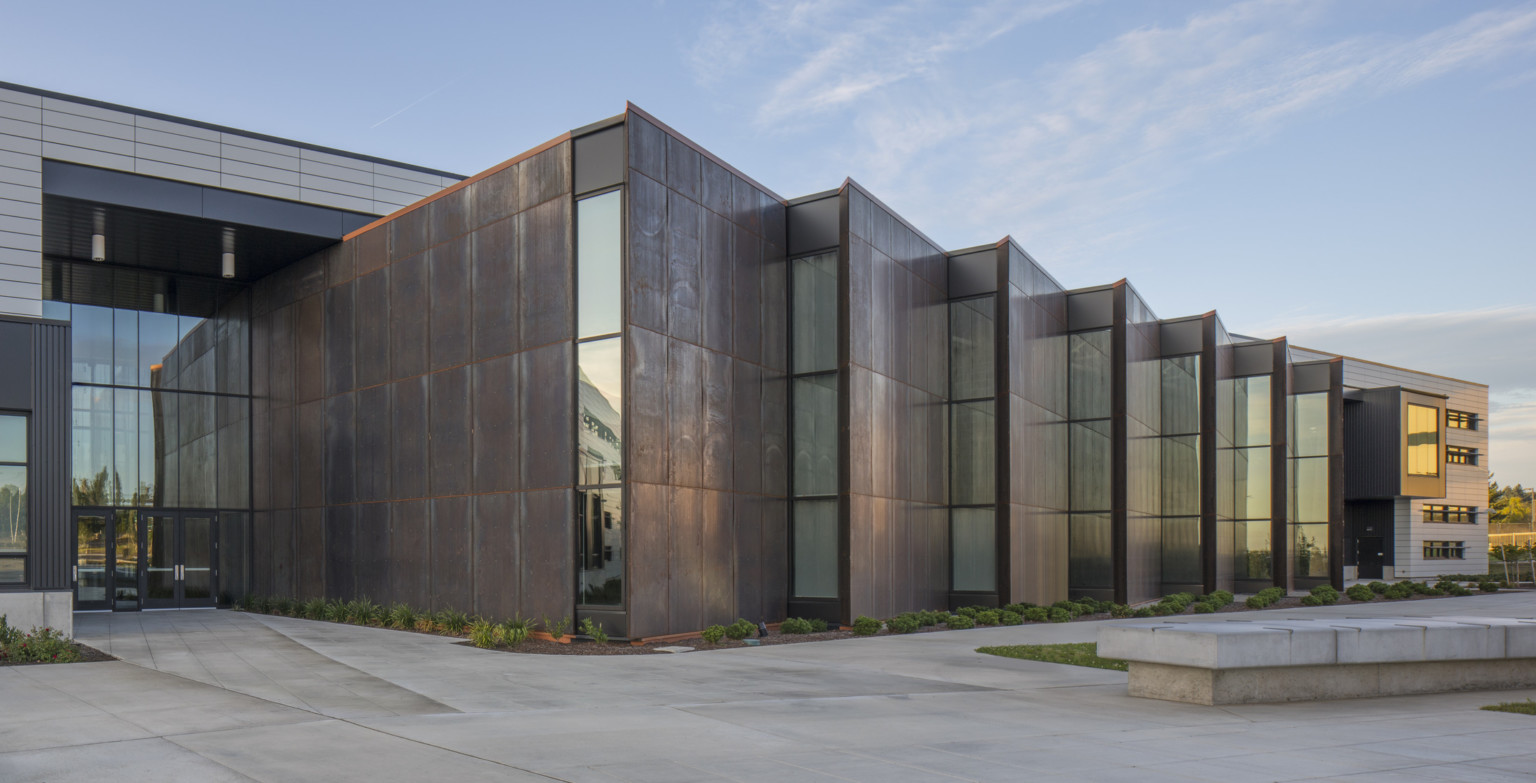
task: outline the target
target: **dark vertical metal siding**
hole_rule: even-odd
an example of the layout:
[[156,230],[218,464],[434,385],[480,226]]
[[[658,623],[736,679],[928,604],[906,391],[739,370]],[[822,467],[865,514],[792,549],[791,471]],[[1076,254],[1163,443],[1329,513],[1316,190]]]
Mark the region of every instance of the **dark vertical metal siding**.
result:
[[67,324],[40,323],[33,326],[33,414],[32,418],[29,505],[32,535],[29,579],[34,590],[70,590],[70,570],[73,548],[70,536],[69,463],[70,328]]
[[1289,508],[1289,487],[1288,418],[1290,384],[1287,369],[1287,342],[1283,337],[1272,342],[1271,399],[1271,548],[1273,585],[1289,590],[1291,586]]
[[1200,397],[1200,489],[1201,507],[1200,540],[1202,570],[1205,593],[1210,593],[1218,589],[1218,577],[1217,482],[1218,478],[1217,447],[1217,357],[1216,316],[1212,313],[1202,317],[1202,347],[1200,357],[1199,393]]
[[1344,589],[1343,575],[1345,548],[1345,507],[1344,502],[1345,470],[1343,411],[1343,358],[1334,358],[1329,364],[1328,414],[1329,422],[1328,469],[1329,539],[1329,582],[1337,589]]
[[1127,385],[1127,311],[1126,297],[1129,292],[1124,280],[1113,287],[1111,331],[1111,525],[1113,585],[1113,600],[1118,603],[1129,603],[1128,562],[1128,487],[1129,473],[1128,458]]

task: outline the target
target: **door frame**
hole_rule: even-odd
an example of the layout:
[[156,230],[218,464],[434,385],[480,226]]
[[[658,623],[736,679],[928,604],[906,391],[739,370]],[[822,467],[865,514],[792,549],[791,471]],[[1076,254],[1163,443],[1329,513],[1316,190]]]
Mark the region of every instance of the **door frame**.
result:
[[[150,508],[144,507],[93,507],[71,507],[71,519],[74,523],[74,565],[72,569],[71,588],[75,610],[137,611],[147,609],[200,608],[217,606],[219,583],[219,538],[220,516],[217,511]],[[78,518],[83,516],[100,517],[105,521],[105,598],[100,601],[80,602],[79,597],[79,535]],[[174,565],[173,592],[170,598],[148,598],[149,555],[148,518],[167,520],[170,525],[171,561]],[[137,606],[118,608],[116,598],[118,575],[116,528],[117,516],[124,512],[135,513],[134,534],[137,554],[136,573]],[[207,554],[208,588],[206,597],[190,599],[186,597],[184,572],[187,563],[186,526],[183,520],[189,518],[204,519],[208,526],[208,550]]]
[[[75,611],[109,610],[113,608],[115,561],[115,509],[95,507],[72,507],[71,512],[73,534],[72,548],[74,553],[71,571],[71,589]],[[79,596],[79,572],[80,566],[79,523],[80,517],[94,517],[102,519],[104,552],[103,573],[103,597],[98,601],[80,601]]]

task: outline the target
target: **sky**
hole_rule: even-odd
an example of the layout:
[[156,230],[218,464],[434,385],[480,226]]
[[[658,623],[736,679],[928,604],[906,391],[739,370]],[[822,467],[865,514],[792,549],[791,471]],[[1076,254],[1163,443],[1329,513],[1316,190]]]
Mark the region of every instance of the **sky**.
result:
[[1129,279],[1162,318],[1218,310],[1229,330],[1489,384],[1492,405],[1489,465],[1502,483],[1536,484],[1536,195],[1536,2],[1393,0],[1016,0],[1012,2],[493,2],[273,2],[256,3],[11,3],[5,10],[8,46],[0,50],[0,79],[471,175],[555,136],[638,105],[786,198],[827,190],[852,176],[943,246],[956,250],[1011,235],[1068,288]]

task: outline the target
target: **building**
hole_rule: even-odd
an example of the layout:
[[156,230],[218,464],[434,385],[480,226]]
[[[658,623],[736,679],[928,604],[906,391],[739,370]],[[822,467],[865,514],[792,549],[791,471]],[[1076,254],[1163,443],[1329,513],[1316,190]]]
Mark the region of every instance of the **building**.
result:
[[0,499],[12,498],[0,532],[0,612],[67,626],[71,610],[221,605],[243,594],[356,597],[497,616],[594,618],[615,636],[650,637],[745,618],[888,616],[909,609],[1078,597],[1140,602],[1179,590],[1301,588],[1358,575],[1417,576],[1484,568],[1487,387],[1229,334],[1215,313],[1160,320],[1127,282],[1067,291],[1012,239],[960,250],[944,250],[857,184],[786,200],[633,106],[469,178],[9,84],[0,86],[0,341],[15,371],[0,380]]

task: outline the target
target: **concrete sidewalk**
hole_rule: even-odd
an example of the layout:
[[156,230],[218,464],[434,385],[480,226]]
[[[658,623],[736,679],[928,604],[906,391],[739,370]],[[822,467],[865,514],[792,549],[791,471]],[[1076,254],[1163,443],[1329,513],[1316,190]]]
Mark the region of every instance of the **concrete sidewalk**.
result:
[[[1102,622],[1023,626],[673,655],[608,657],[532,656],[476,650],[439,637],[220,611],[77,615],[78,636],[125,659],[118,663],[0,668],[0,781],[122,780],[412,780],[453,778],[472,780],[879,780],[1495,780],[1536,779],[1536,717],[1477,711],[1485,703],[1536,697],[1536,691],[1456,694],[1338,702],[1213,708],[1127,698],[1121,673],[977,655],[975,646],[1093,640]],[[1536,616],[1536,594],[1511,594],[1227,615],[1223,619],[1413,615]]]

